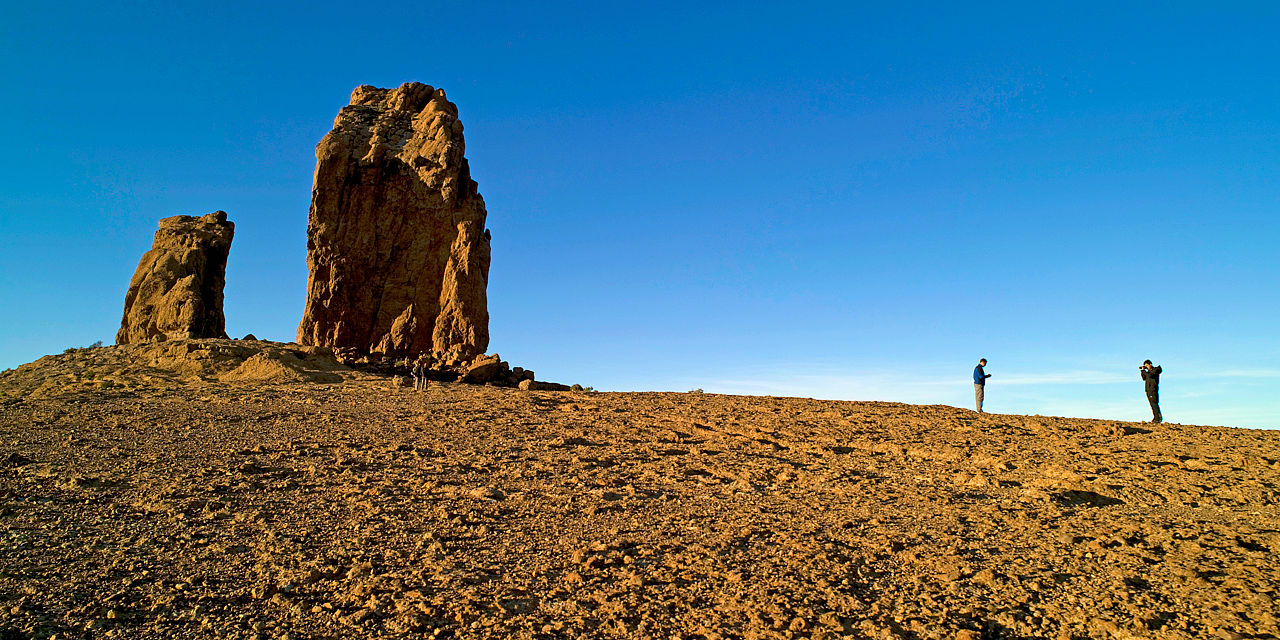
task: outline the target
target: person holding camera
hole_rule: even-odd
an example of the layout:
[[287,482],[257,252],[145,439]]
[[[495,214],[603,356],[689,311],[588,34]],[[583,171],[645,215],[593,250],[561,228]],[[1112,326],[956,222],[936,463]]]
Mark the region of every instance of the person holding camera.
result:
[[991,377],[991,374],[986,374],[984,368],[987,363],[986,359],[982,357],[974,370],[973,378],[974,382],[976,410],[981,414],[983,411],[983,404],[986,379]]
[[1159,380],[1159,376],[1163,369],[1159,366],[1153,366],[1152,360],[1145,360],[1140,367],[1140,373],[1145,385],[1145,391],[1153,413],[1152,423],[1162,423],[1162,416],[1159,407],[1159,398],[1158,394]]

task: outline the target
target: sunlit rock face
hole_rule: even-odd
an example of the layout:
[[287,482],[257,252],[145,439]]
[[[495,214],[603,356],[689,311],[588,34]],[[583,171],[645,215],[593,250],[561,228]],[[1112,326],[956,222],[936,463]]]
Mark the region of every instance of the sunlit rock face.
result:
[[361,86],[352,93],[350,104],[340,110],[333,128],[319,144],[308,230],[308,287],[304,314],[298,330],[298,343],[401,356],[428,352],[441,362],[462,362],[484,352],[489,341],[486,293],[490,254],[485,205],[464,155],[463,127],[456,108],[442,91],[420,83],[408,83],[392,90]]
[[126,294],[122,323],[116,338],[118,345],[168,339],[203,338],[226,338],[223,299],[226,264],[234,233],[234,225],[223,210],[199,217],[181,215],[162,219],[153,241],[153,247],[142,256]]

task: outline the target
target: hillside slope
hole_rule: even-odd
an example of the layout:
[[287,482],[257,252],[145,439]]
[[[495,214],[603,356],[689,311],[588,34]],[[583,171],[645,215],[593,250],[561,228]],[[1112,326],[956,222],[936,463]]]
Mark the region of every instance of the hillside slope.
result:
[[425,395],[394,389],[382,379],[334,375],[340,383],[234,384],[140,387],[73,385],[31,396],[0,385],[0,513],[0,638],[349,638],[356,637],[561,638],[1275,638],[1278,632],[1280,432],[979,414],[949,407],[667,393],[570,394],[437,384]]

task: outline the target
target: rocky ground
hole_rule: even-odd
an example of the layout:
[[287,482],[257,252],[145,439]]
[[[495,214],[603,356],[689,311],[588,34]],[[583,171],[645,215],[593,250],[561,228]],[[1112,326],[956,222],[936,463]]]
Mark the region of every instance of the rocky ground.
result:
[[277,352],[244,371],[248,356],[203,373],[167,374],[181,359],[131,371],[117,351],[109,348],[53,356],[0,378],[0,638],[777,638],[1274,638],[1278,637],[1280,432],[976,413],[950,407],[700,394],[540,392],[446,383],[419,395],[380,379]]

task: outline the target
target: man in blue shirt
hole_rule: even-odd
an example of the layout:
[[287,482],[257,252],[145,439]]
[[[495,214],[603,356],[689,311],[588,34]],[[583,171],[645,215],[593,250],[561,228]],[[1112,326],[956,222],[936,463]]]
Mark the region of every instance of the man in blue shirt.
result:
[[973,371],[976,407],[977,412],[982,413],[983,409],[984,392],[986,379],[991,377],[991,374],[985,374],[984,367],[988,362],[983,357]]

